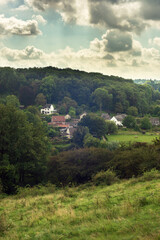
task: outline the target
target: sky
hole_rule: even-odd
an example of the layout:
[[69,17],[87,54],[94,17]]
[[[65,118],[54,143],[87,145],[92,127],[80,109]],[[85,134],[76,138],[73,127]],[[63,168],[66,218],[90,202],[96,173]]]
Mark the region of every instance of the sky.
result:
[[16,68],[40,67],[51,66],[62,68],[69,68],[83,70],[89,72],[99,72],[108,75],[113,75],[131,79],[160,79],[160,0],[0,0],[0,67],[8,66]]

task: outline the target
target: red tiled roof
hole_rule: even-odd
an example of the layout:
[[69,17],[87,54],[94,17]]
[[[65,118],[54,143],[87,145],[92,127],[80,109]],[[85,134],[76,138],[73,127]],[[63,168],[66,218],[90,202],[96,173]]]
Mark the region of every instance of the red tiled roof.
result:
[[68,126],[70,125],[58,124],[57,123],[57,127],[66,128],[70,127]]
[[50,121],[55,122],[65,122],[66,121],[65,116],[52,116],[52,120]]

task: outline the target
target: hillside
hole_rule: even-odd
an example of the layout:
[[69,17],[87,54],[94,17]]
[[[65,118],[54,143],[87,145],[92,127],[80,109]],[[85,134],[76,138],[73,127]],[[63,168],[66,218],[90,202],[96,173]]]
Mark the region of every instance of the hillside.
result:
[[135,106],[140,114],[150,113],[151,109],[149,108],[160,99],[160,93],[153,90],[151,86],[147,85],[144,86],[135,84],[132,80],[125,79],[115,76],[109,76],[98,73],[89,73],[77,70],[67,69],[60,69],[51,67],[41,68],[15,69],[6,67],[4,68],[0,68],[0,102],[3,102],[5,97],[12,94],[16,95],[19,99],[21,104],[25,106],[34,105],[44,105],[46,102],[56,104],[61,114],[68,114],[70,107],[74,107],[76,109],[76,113],[78,114],[84,111],[94,111],[101,110],[114,113],[123,113],[127,112],[128,108],[132,106]]
[[159,187],[160,185],[160,179],[156,179],[157,176],[149,173],[138,179],[133,179],[125,181],[109,186],[82,185],[78,187],[67,187],[60,190],[51,185],[47,187],[36,187],[32,190],[24,190],[16,196],[6,197],[0,200],[0,240],[32,239],[51,240],[55,239],[58,240],[91,240],[95,239],[102,240],[147,240],[158,240],[160,236],[159,228],[160,224],[160,207],[159,209],[160,197]]

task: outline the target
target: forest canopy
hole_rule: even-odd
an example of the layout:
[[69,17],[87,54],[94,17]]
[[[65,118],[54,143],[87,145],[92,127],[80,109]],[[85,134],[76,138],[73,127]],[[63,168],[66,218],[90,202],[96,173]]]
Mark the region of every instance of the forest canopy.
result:
[[92,111],[98,111],[96,110],[118,113],[125,113],[132,110],[133,106],[137,113],[143,115],[154,111],[153,104],[156,105],[160,99],[160,91],[154,90],[152,86],[146,84],[144,85],[136,85],[133,81],[114,76],[106,76],[99,73],[88,73],[78,70],[64,69],[60,69],[52,67],[21,69],[15,69],[6,67],[4,68],[0,68],[0,95],[3,96],[14,94],[19,98],[21,104],[27,106],[35,104],[53,103],[59,105],[60,112],[64,114],[68,112],[70,107],[75,107],[78,113],[88,109]]

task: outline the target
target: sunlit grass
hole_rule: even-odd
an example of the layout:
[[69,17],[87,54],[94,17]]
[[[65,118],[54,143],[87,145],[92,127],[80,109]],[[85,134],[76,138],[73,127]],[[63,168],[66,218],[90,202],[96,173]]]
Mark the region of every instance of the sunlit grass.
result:
[[41,192],[35,196],[27,195],[27,192],[23,198],[21,193],[17,196],[7,197],[0,200],[0,220],[3,225],[3,229],[0,228],[0,239],[11,240],[23,239],[58,240],[87,240],[97,239],[100,240],[131,240],[142,240],[146,239],[151,240],[156,240],[160,239],[160,190],[160,179],[154,179],[151,181],[145,181],[142,179],[133,179],[109,186],[103,186],[85,185],[57,190],[52,193],[44,194]]
[[107,136],[108,141],[111,142],[143,142],[150,143],[157,137],[159,137],[159,135],[151,135],[135,134],[125,134],[125,132],[122,134],[111,135]]

